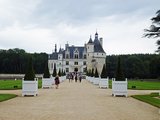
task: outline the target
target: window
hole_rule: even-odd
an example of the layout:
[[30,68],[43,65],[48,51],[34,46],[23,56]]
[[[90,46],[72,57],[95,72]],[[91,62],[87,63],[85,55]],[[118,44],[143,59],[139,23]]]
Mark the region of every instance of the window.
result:
[[74,65],[78,65],[78,62],[74,62]]
[[74,57],[76,59],[78,59],[78,54],[75,54]]
[[86,61],[85,62],[84,60],[83,65],[86,65]]
[[89,57],[89,54],[88,55]]
[[79,57],[79,52],[77,47],[74,52],[74,59],[78,59]]
[[69,65],[69,61],[66,61],[66,65]]
[[66,72],[69,72],[69,68],[66,68]]
[[89,47],[88,48],[89,50]]
[[69,59],[69,54],[66,54],[66,59]]
[[83,72],[86,72],[86,68],[83,68]]
[[86,54],[84,54],[84,59],[86,59]]
[[103,57],[103,52],[102,55]]

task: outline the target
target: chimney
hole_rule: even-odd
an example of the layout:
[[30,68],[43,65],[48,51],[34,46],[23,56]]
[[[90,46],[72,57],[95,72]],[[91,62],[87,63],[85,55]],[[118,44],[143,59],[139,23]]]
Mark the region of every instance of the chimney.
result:
[[65,43],[65,49],[66,51],[68,46],[69,48],[68,40],[66,45]]
[[99,40],[102,47],[103,47],[103,38],[100,38]]
[[55,43],[55,54],[57,51],[57,45]]

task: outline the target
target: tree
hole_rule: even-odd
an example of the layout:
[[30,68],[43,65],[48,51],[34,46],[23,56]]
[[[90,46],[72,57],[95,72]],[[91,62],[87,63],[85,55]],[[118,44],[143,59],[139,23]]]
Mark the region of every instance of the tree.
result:
[[92,67],[91,76],[92,77],[94,77],[94,69]]
[[61,76],[65,76],[65,70],[62,69],[62,71]]
[[54,64],[53,75],[52,73],[53,77],[56,77],[57,73],[56,68],[56,64],[54,62]]
[[127,60],[126,58],[126,62],[125,62],[127,66],[126,71],[127,75],[125,75],[129,78],[144,78],[145,69],[144,64],[141,59],[136,56],[131,56],[130,58],[129,56]]
[[[152,24],[149,29],[144,29],[144,30],[146,33],[145,32],[144,37],[152,38],[150,37],[155,38],[160,38],[160,11],[159,9],[156,13],[156,16],[151,19],[152,20]],[[156,42],[158,46],[158,48],[157,52],[160,53],[160,40],[156,40],[158,41]]]
[[50,78],[50,75],[48,67],[48,61],[45,66],[45,68],[43,78]]
[[104,63],[101,75],[101,78],[107,78],[107,76],[106,65]]
[[86,74],[86,76],[89,76],[88,71],[87,69]]
[[59,77],[63,74],[61,74],[61,70],[60,68],[58,73]]
[[98,78],[99,76],[97,69],[96,67],[95,74],[95,78]]
[[155,78],[160,78],[160,56],[156,56],[158,57],[155,57],[151,60],[150,65],[150,72],[151,78],[157,79]]
[[32,80],[30,81],[34,80],[35,76],[34,69],[33,68],[32,57],[30,57],[28,63],[26,73],[24,77],[24,80]]
[[64,69],[63,75],[66,76],[66,73]]
[[122,68],[121,61],[120,57],[118,57],[117,67],[116,72],[116,78],[115,76],[116,79],[114,80],[119,81],[124,81],[125,79]]
[[89,69],[88,72],[88,76],[91,76],[91,69]]

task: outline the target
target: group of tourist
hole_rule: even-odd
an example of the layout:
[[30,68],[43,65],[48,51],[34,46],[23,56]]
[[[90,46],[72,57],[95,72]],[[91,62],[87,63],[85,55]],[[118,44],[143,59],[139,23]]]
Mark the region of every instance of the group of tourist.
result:
[[82,80],[82,75],[80,73],[74,72],[72,72],[68,74],[69,83],[70,82],[71,82],[75,80],[76,83],[79,79],[80,84]]
[[[69,82],[71,82],[75,80],[76,83],[79,79],[80,84],[82,80],[82,75],[80,73],[74,72],[76,73],[73,72],[71,73],[69,73],[68,76]],[[55,81],[56,89],[58,89],[60,82],[58,74],[55,78]]]

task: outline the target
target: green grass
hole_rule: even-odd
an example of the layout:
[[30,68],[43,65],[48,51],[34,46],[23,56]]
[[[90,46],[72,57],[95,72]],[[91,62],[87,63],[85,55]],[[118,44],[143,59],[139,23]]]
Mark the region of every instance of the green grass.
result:
[[[160,82],[151,81],[147,81],[143,80],[144,81],[136,80],[128,80],[128,89],[143,90],[160,90]],[[109,83],[109,87],[112,88],[112,82],[110,79]],[[136,86],[136,88],[132,88],[132,86]]]
[[160,97],[159,94],[160,93],[152,93],[149,95],[133,95],[132,97],[139,100],[150,104],[159,108],[160,108],[160,99],[154,97]]
[[[0,90],[11,90],[22,89],[22,80],[15,80],[17,81],[13,80],[0,80]],[[42,86],[42,80],[38,80],[38,88],[41,88]],[[14,86],[17,86],[17,88],[14,88]]]
[[13,94],[0,94],[0,102],[4,101],[17,97],[17,95]]
[[132,89],[132,86],[136,86],[136,89],[141,90],[160,90],[160,82],[158,82],[152,81],[154,82],[150,81],[146,81],[134,80],[129,80],[128,83],[128,88],[131,89]]

